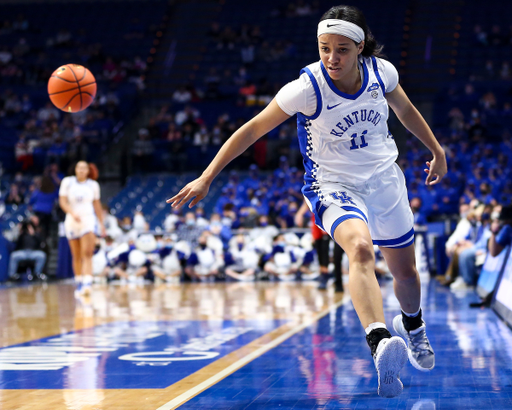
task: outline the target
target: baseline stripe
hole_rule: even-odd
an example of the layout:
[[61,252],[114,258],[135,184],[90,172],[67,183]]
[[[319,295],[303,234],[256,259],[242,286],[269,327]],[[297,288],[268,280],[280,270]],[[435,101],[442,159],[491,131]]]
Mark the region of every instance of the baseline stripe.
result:
[[176,408],[233,373],[260,356],[279,345],[292,336],[310,326],[317,321],[342,305],[350,302],[350,297],[347,295],[337,302],[329,308],[319,313],[312,318],[301,324],[291,329],[270,342],[263,345],[259,348],[206,380],[183,393],[167,403],[158,408],[157,410],[171,410]]

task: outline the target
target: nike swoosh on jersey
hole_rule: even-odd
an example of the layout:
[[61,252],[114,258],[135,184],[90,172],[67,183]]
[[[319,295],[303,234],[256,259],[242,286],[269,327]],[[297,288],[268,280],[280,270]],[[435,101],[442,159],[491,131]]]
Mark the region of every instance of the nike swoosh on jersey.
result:
[[331,110],[336,107],[340,105],[341,104],[343,103],[339,103],[333,106],[329,106],[328,104],[327,108],[326,106],[327,110]]

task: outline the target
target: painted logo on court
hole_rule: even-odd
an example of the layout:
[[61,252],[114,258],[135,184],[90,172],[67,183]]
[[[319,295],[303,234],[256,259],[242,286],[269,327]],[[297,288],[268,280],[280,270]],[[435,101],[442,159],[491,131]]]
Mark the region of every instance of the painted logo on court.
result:
[[114,323],[0,349],[0,389],[102,389],[165,388],[218,359],[282,325],[279,321],[215,321],[211,322],[195,321],[179,321],[177,322],[126,322]]

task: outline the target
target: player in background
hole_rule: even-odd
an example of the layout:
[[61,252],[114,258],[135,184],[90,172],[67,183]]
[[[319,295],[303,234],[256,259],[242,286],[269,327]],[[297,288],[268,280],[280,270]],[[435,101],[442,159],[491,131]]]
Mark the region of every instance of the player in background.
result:
[[98,182],[90,178],[91,168],[87,162],[79,160],[74,169],[75,175],[66,177],[62,180],[59,192],[59,205],[66,214],[64,225],[65,231],[71,250],[73,267],[78,295],[90,293],[92,281],[92,259],[94,251],[96,235],[95,234],[97,222],[101,236],[105,236],[105,228],[103,222],[103,214],[100,199],[100,188]]
[[[432,160],[426,163],[426,185],[438,184],[447,171],[445,153],[422,116],[413,105],[398,82],[398,72],[391,63],[379,57],[381,49],[368,27],[363,13],[354,6],[334,6],[322,16],[317,28],[317,38],[320,60],[304,68],[299,78],[283,87],[265,109],[232,135],[200,177],[188,184],[167,202],[178,208],[190,200],[190,208],[206,196],[213,180],[225,166],[261,137],[297,113],[298,136],[305,167],[305,183],[302,191],[318,225],[332,236],[347,254],[349,261],[349,289],[353,304],[364,329],[378,375],[378,395],[392,398],[402,393],[403,387],[399,374],[408,357],[415,368],[424,371],[433,369],[435,362],[434,352],[427,337],[421,310],[421,286],[415,263],[413,215],[409,205],[404,175],[396,163],[398,151],[387,124],[390,105],[404,126],[425,144],[432,154]],[[394,277],[394,290],[403,312],[392,321],[394,328],[407,342],[389,332],[385,323],[381,293],[375,274],[375,258],[372,241],[379,246]]]
[[[315,224],[315,216],[312,214],[311,221],[312,219],[311,231],[312,237],[314,241],[313,245],[317,254],[320,272],[318,290],[327,290],[327,284],[330,278],[329,266],[330,256],[330,243],[331,239],[329,235]],[[343,292],[342,266],[343,250],[335,241],[334,244],[333,260],[334,264],[334,276],[335,292]],[[304,224],[304,216],[309,210],[308,204],[305,200],[295,215],[295,225],[302,227]]]

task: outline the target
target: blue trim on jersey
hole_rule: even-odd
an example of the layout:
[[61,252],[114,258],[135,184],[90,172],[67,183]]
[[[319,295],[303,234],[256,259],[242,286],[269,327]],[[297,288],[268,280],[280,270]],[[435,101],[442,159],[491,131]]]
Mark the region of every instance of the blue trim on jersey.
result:
[[372,63],[375,74],[380,85],[384,94],[386,93],[385,87],[378,70],[376,58],[373,56],[370,58],[372,59]]
[[412,239],[405,244],[398,246],[389,246],[379,245],[374,242],[376,241],[373,241],[374,244],[380,246],[385,247],[391,249],[398,249],[405,248],[411,246],[414,242],[414,238],[415,240],[414,236]]
[[311,185],[305,185],[301,190],[303,194],[309,201],[311,203],[312,211],[315,217],[315,224],[325,231],[323,226],[321,217],[327,208],[322,203],[319,197],[316,193],[312,188]]
[[305,172],[305,184],[310,184],[316,181],[312,176],[312,172],[314,167],[314,163],[307,153],[308,149],[308,134],[307,125],[306,125],[309,120],[306,115],[299,112],[297,115],[297,132],[299,144],[300,151],[303,157],[303,161]]
[[323,203],[319,201],[318,212],[317,212],[320,219],[320,221],[322,221],[324,212],[328,209],[328,206],[327,206]]
[[333,92],[342,97],[347,99],[354,100],[356,99],[365,91],[368,84],[368,70],[364,60],[362,64],[364,73],[363,79],[363,83],[360,89],[357,93],[353,94],[348,94],[341,91],[335,86],[327,71],[322,62],[320,62],[321,69],[324,76],[329,86]]
[[303,162],[305,171],[304,180],[304,185],[301,190],[303,194],[309,201],[312,207],[312,210],[315,215],[315,222],[319,227],[323,229],[320,215],[322,215],[326,208],[322,204],[318,195],[312,185],[317,182],[313,174],[313,172],[315,165],[314,161],[308,156],[308,128],[307,124],[310,119],[305,115],[299,112],[297,115],[297,135],[298,135],[300,151],[303,157]]
[[341,210],[342,209],[349,212],[355,212],[361,215],[366,223],[368,223],[368,220],[365,214],[358,208],[351,206],[341,206]]
[[409,240],[412,236],[412,241],[414,241],[414,234],[415,232],[413,227],[409,232],[399,238],[387,240],[373,240],[373,243],[380,246],[390,246],[397,245]]
[[350,214],[346,214],[336,219],[331,228],[331,232],[330,233],[332,238],[334,239],[334,233],[336,228],[343,222],[349,219],[359,219],[364,221],[362,218],[356,215]]
[[317,118],[320,114],[322,110],[322,99],[321,92],[315,77],[309,69],[309,68],[306,67],[301,70],[300,74],[306,73],[309,77],[314,88],[317,99],[317,107],[315,113],[311,116],[304,116],[307,118],[313,120]]

